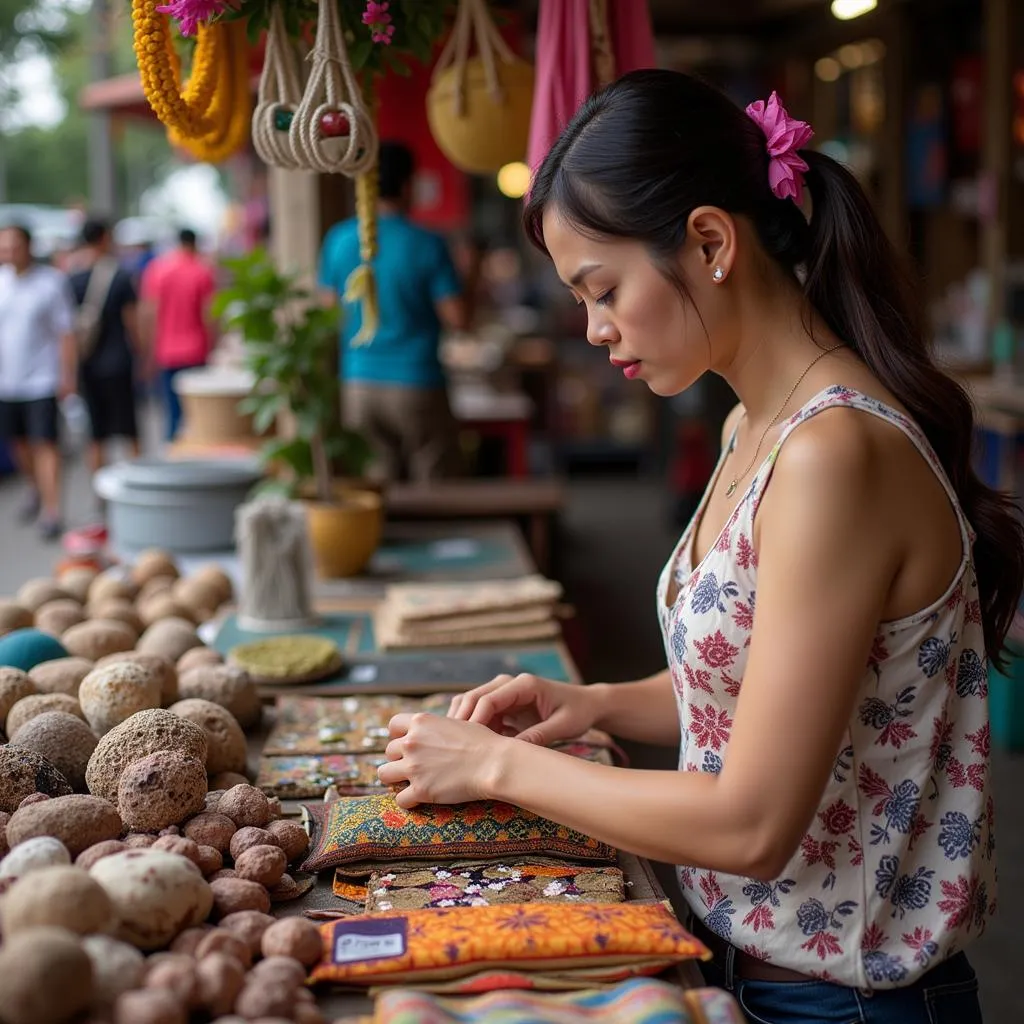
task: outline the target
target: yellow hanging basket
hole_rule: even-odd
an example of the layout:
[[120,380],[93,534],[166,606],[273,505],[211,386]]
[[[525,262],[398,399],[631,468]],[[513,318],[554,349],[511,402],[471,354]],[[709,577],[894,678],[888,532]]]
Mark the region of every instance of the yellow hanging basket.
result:
[[[519,60],[500,64],[499,72],[503,96],[497,101],[489,89],[487,73],[482,58],[472,57],[461,69],[454,65],[443,70],[435,78],[427,94],[427,113],[431,132],[440,149],[455,166],[466,172],[478,174],[494,173],[507,163],[523,160],[527,154],[534,84],[534,68],[529,64]],[[462,87],[464,102],[461,110],[456,106],[460,74],[464,76]]]

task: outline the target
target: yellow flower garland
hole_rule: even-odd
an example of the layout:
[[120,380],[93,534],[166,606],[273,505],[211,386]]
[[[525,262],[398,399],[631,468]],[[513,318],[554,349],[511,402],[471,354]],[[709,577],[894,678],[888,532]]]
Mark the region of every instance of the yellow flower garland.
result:
[[212,25],[223,35],[223,57],[219,63],[217,80],[208,114],[209,129],[201,135],[189,136],[174,129],[169,130],[169,136],[173,144],[184,149],[197,159],[209,163],[218,163],[237,153],[248,142],[251,119],[251,99],[248,42],[244,23],[240,20]]
[[183,94],[180,82],[180,64],[174,50],[169,18],[156,9],[161,0],[131,0],[134,31],[134,47],[144,92],[151,107],[162,122],[184,136],[196,137],[210,130],[207,115],[215,92],[219,71],[224,59],[224,36],[218,24],[200,26],[189,83]]

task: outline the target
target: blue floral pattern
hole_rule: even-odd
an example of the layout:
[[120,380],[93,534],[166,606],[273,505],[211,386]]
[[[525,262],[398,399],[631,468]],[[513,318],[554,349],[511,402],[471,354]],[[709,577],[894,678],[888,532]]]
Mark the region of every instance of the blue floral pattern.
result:
[[[894,623],[881,623],[860,683],[856,704],[813,821],[793,857],[776,880],[741,878],[685,865],[679,872],[685,900],[710,929],[756,957],[863,989],[904,986],[982,932],[995,904],[994,817],[990,792],[987,668],[976,575],[968,554],[975,535],[957,507],[967,555],[947,593],[927,609]],[[658,588],[658,609],[683,735],[679,769],[718,774],[726,758],[756,619],[758,554],[754,541],[754,517],[781,448],[794,429],[823,409],[842,405],[884,419],[911,440],[957,504],[924,434],[908,417],[854,390],[836,385],[820,393],[783,424],[780,436],[699,567],[690,565],[694,530],[702,519],[720,469],[665,569]]]

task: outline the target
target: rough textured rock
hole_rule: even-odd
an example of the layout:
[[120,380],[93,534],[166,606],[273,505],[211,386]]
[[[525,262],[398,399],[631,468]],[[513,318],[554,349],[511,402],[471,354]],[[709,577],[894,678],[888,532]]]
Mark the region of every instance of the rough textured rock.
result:
[[77,657],[65,657],[42,663],[34,667],[29,674],[38,693],[61,693],[71,695],[77,699],[78,692],[81,682],[92,669],[94,663],[89,659]]
[[193,698],[179,701],[172,705],[169,710],[202,728],[207,735],[208,747],[206,767],[210,776],[222,772],[244,772],[246,765],[247,749],[245,736],[236,719],[226,708],[207,700]]
[[160,750],[129,764],[122,773],[118,787],[118,809],[125,824],[130,828],[141,831],[158,831],[170,825],[176,825],[204,807],[206,788],[206,772],[203,762],[175,751]]
[[94,668],[81,683],[78,699],[87,720],[95,732],[101,736],[139,712],[161,707],[161,679],[153,672],[135,661],[125,661]]
[[202,642],[196,633],[194,624],[186,620],[178,618],[163,618],[147,628],[138,642],[137,649],[140,653],[157,654],[176,662],[186,651],[194,647],[201,646]]
[[127,765],[149,754],[163,750],[174,750],[205,763],[207,755],[207,742],[205,732],[193,723],[162,709],[154,709],[140,712],[116,727],[100,739],[87,768],[86,781],[90,792],[116,804],[118,797],[118,785],[122,772]]
[[133,630],[122,622],[111,620],[90,620],[71,627],[62,635],[61,640],[69,654],[88,659],[94,662],[100,658],[113,653],[130,650],[135,646],[136,636]]
[[59,638],[72,627],[84,621],[86,617],[82,605],[76,600],[69,598],[63,598],[45,603],[35,614],[35,624],[38,629],[51,635]]
[[133,662],[153,673],[160,680],[161,706],[167,707],[178,700],[178,675],[174,662],[157,655],[140,653],[135,651],[117,653],[104,658],[97,662],[96,668],[102,668],[108,665],[126,661]]
[[25,797],[37,792],[42,792],[49,796],[61,796],[71,794],[72,790],[68,781],[49,761],[35,751],[9,743],[0,747],[0,811],[14,812]]
[[3,994],[2,1018],[5,1024],[64,1024],[89,1007],[93,994],[92,964],[79,939],[67,930],[55,928],[36,928],[14,937],[0,948],[0,990]]
[[106,891],[81,868],[69,866],[51,868],[20,878],[5,894],[0,903],[0,924],[6,942],[14,935],[32,928],[49,926],[60,927],[81,935],[106,932],[114,926],[114,908]]
[[259,724],[262,708],[256,685],[247,672],[234,666],[221,664],[201,666],[179,675],[179,693],[182,699],[195,698],[207,700],[226,708],[237,720],[244,730]]
[[59,797],[16,810],[7,825],[7,836],[12,846],[34,837],[51,836],[61,840],[73,858],[97,843],[120,838],[123,827],[122,820],[115,807],[110,802],[94,796],[74,794]]
[[[36,687],[29,675],[20,669],[3,666],[0,670],[0,728],[5,728],[5,724],[10,711],[16,703],[28,696],[36,693]],[[6,732],[10,736],[10,729]]]
[[76,698],[66,693],[42,693],[31,695],[20,700],[13,706],[7,718],[7,730],[9,735],[13,735],[24,725],[38,715],[52,711],[57,711],[73,715],[85,723],[85,717]]
[[97,737],[85,722],[74,715],[59,711],[48,711],[32,718],[11,735],[10,742],[35,751],[51,762],[68,781],[76,792],[83,792],[85,788],[85,770],[97,743]]

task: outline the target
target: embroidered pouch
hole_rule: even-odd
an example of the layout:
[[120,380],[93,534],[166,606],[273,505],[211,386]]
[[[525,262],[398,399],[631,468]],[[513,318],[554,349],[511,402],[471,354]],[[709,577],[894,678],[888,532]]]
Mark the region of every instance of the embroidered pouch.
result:
[[605,968],[613,975],[626,968],[632,974],[655,974],[674,963],[693,958],[710,959],[710,952],[684,928],[662,903],[582,904],[529,903],[516,905],[424,909],[353,917],[320,925],[325,954],[312,973],[310,981],[363,985],[450,978],[501,968],[567,972],[576,968],[586,969],[590,981]]
[[517,990],[494,991],[484,996],[455,998],[402,989],[389,989],[380,993],[375,1004],[375,1024],[512,1024],[529,1021],[533,1024],[690,1024],[745,1024],[736,1001],[725,991],[704,988],[685,991],[677,986],[649,978],[634,978],[612,988],[555,994]]
[[459,858],[499,859],[534,854],[547,854],[581,861],[614,862],[616,853],[609,845],[520,808],[500,802],[478,801],[453,807],[426,805],[408,811],[399,807],[390,791],[381,794],[340,799],[328,804],[302,806],[304,820],[311,837],[311,852],[301,868],[306,871],[318,871],[350,862],[380,860],[441,860]]
[[[625,898],[623,874],[618,868],[494,863],[485,863],[454,868],[448,864],[437,864],[411,870],[374,873],[367,884],[366,913],[435,907],[476,906],[552,901],[559,902],[621,903]],[[349,891],[347,884],[336,880],[335,887],[341,886],[343,892]]]

